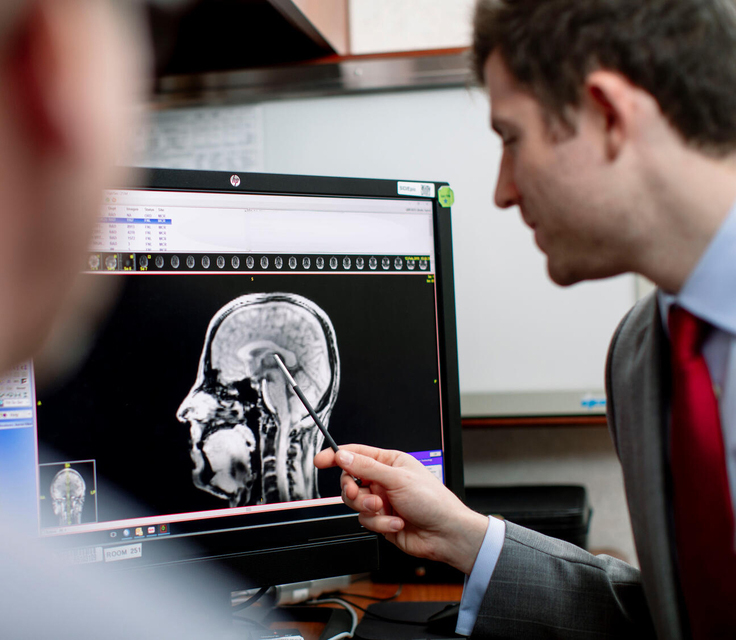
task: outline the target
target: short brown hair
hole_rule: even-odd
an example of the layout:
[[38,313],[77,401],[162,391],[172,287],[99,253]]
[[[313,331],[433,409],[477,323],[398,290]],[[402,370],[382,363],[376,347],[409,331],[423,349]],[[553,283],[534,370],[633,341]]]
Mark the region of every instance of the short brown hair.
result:
[[572,128],[566,111],[579,105],[586,76],[593,70],[601,68],[617,71],[654,97],[670,123],[688,143],[706,152],[722,155],[736,150],[736,0],[478,0],[475,10],[472,55],[475,76],[483,85],[485,63],[493,51],[498,50],[517,81],[537,98],[547,115]]

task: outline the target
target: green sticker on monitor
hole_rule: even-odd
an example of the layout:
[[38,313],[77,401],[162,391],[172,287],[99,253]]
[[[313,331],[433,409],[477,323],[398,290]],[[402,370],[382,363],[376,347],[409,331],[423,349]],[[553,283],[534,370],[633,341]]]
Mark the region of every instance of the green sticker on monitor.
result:
[[442,207],[447,208],[451,207],[454,203],[454,193],[452,189],[448,186],[442,186],[438,191],[438,198],[439,202]]

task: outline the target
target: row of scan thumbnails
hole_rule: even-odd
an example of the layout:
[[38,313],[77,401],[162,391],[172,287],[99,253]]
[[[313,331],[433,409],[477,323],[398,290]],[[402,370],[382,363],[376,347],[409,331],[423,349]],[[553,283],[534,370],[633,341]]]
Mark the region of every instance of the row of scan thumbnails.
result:
[[242,255],[198,254],[177,254],[111,253],[93,253],[88,256],[87,267],[92,272],[113,271],[230,271],[271,271],[386,272],[427,272],[430,267],[430,256],[336,256],[253,254]]

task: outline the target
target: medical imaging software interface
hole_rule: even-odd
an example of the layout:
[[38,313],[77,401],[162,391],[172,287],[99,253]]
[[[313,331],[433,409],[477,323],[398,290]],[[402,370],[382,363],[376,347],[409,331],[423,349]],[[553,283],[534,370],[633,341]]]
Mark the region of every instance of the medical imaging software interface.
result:
[[316,508],[340,504],[339,470],[317,471],[312,462],[325,440],[273,359],[278,354],[338,444],[355,442],[407,451],[443,479],[443,448],[432,202],[427,200],[264,195],[137,190],[108,190],[82,278],[87,286],[114,301],[84,343],[84,356],[39,391],[34,381],[43,377],[42,363],[23,363],[0,379],[0,435],[5,473],[14,476],[14,493],[2,497],[44,537],[80,534],[81,562],[100,562],[142,552],[141,538],[184,536],[262,521],[265,515],[294,520]]

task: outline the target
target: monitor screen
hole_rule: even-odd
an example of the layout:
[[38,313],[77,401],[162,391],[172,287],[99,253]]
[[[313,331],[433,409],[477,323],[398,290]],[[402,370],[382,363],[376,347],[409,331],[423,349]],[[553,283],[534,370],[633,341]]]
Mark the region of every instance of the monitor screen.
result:
[[439,205],[439,183],[154,170],[141,175],[136,183],[107,190],[81,282],[91,306],[80,310],[57,355],[22,364],[4,377],[0,385],[0,475],[13,477],[12,508],[74,563],[126,568],[159,568],[203,561],[219,562],[237,570],[239,588],[370,570],[377,565],[377,540],[340,501],[339,469],[317,472],[311,461],[326,441],[272,357],[278,353],[338,445],[353,442],[408,451],[456,492],[463,491],[449,209]]

